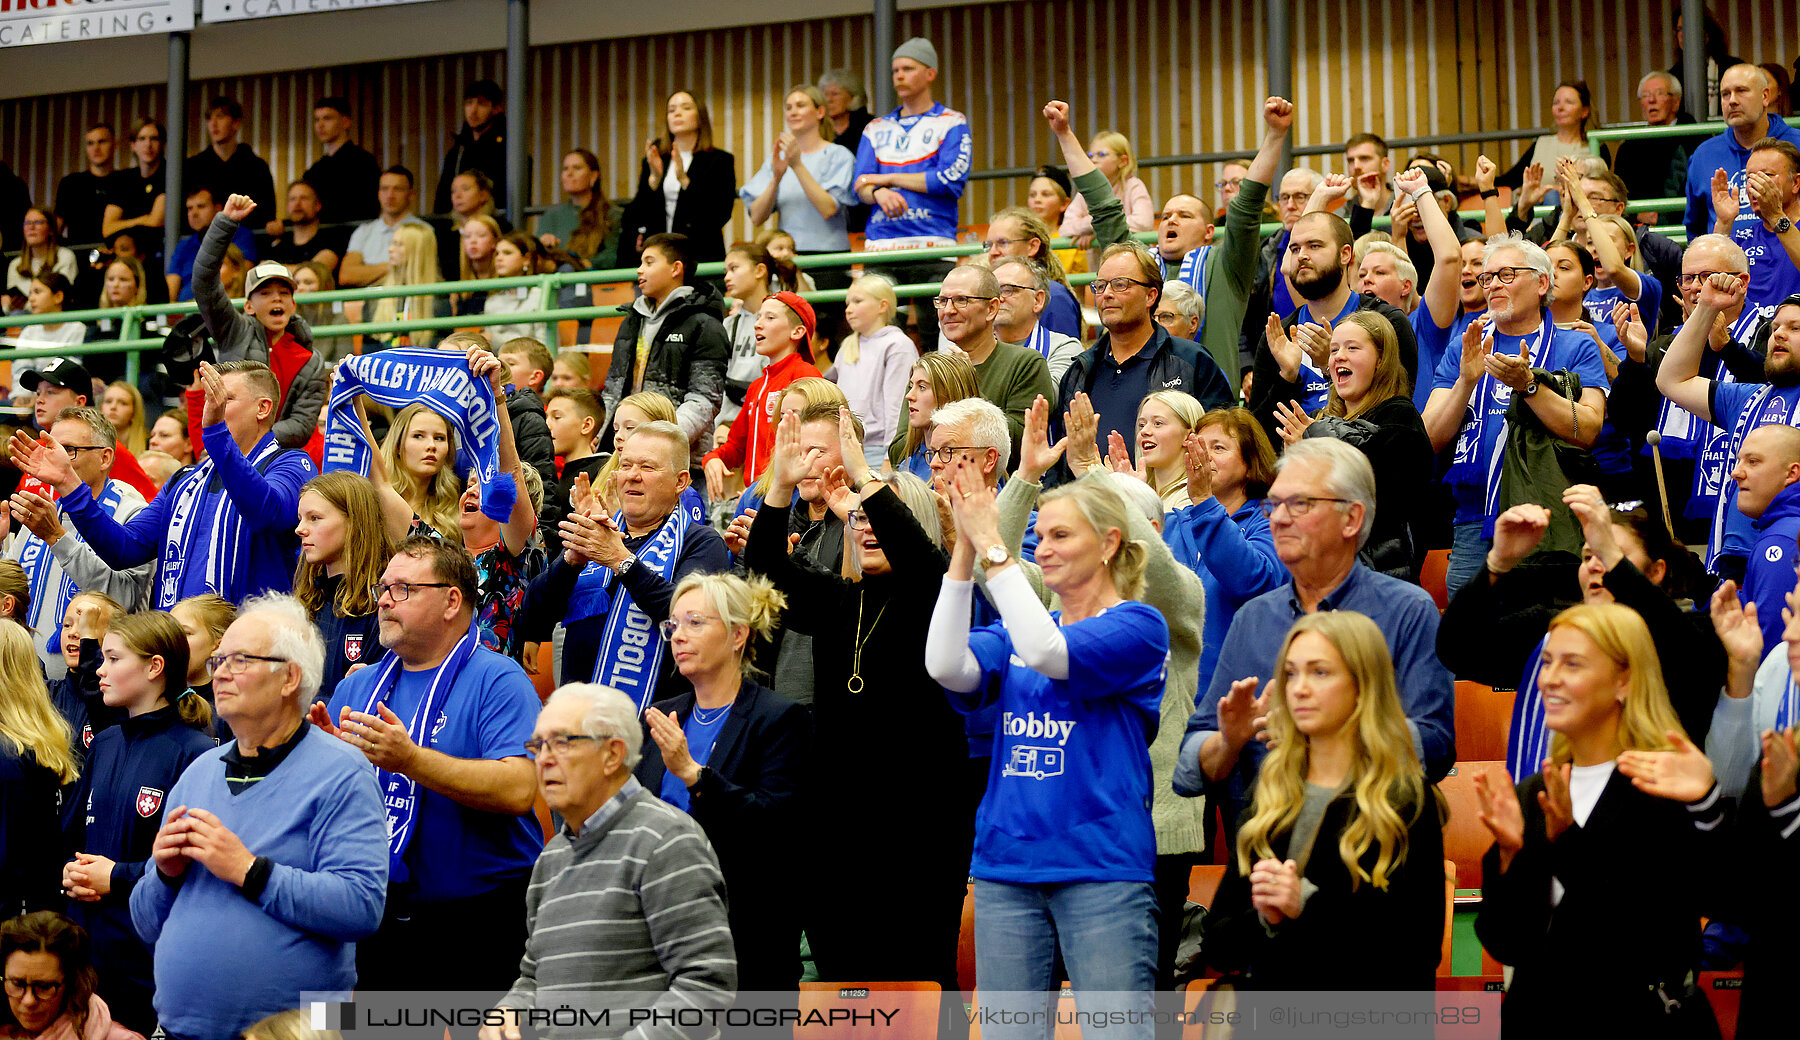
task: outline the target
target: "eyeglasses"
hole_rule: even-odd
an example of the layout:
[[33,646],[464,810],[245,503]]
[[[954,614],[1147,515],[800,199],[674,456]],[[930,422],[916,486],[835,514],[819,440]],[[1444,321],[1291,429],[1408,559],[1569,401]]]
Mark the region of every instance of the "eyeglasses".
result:
[[1636,98],[1641,102],[1648,102],[1661,100],[1672,99],[1673,97],[1672,93],[1665,91],[1639,93]]
[[948,464],[953,458],[955,452],[967,450],[982,450],[977,446],[947,446],[939,448],[926,448],[927,460]]
[[672,640],[679,629],[693,633],[705,628],[710,622],[723,620],[715,616],[706,616],[691,613],[684,618],[678,620],[673,618],[661,622],[658,627],[665,639]]
[[944,310],[953,308],[957,310],[965,310],[973,303],[977,301],[991,301],[997,297],[977,296],[959,296],[955,297],[937,296],[932,301],[937,310]]
[[1484,288],[1492,284],[1496,281],[1503,285],[1511,285],[1521,273],[1532,275],[1538,274],[1533,268],[1525,267],[1503,267],[1494,271],[1482,273],[1476,276],[1477,283]]
[[1001,248],[1006,245],[1022,243],[1031,240],[1025,236],[1020,238],[995,238],[987,240],[981,243],[985,250],[992,251]]
[[111,450],[103,446],[77,445],[65,445],[62,446],[65,452],[73,456],[78,457],[81,452],[88,451],[92,451]]
[[1185,316],[1177,312],[1158,311],[1153,316],[1155,321],[1165,325],[1175,323],[1183,320]]
[[26,218],[23,222],[23,227],[41,227],[48,226],[48,220],[41,218]]
[[1259,507],[1264,517],[1272,517],[1278,508],[1285,505],[1291,518],[1298,519],[1308,514],[1316,504],[1322,502],[1347,503],[1351,500],[1339,498],[1308,496],[1292,496],[1287,498],[1269,497],[1261,500]]
[[221,673],[236,674],[244,671],[251,661],[286,664],[290,662],[289,658],[251,654],[243,652],[234,652],[226,654],[210,656],[205,660],[209,670],[216,674]]
[[46,1001],[55,997],[65,984],[60,980],[27,980],[6,976],[4,983],[7,994],[12,997],[23,997],[28,988],[37,1001]]
[[847,513],[846,522],[846,527],[851,529],[864,528],[872,528],[872,524],[867,513],[859,510],[852,510]]
[[1303,203],[1310,199],[1312,193],[1302,192],[1287,192],[1276,195],[1276,201],[1282,204],[1299,203]]
[[1155,287],[1155,283],[1124,277],[1110,279],[1097,279],[1089,284],[1096,294],[1110,293],[1115,294],[1122,294],[1128,291],[1131,286],[1141,286],[1146,288]]
[[386,594],[390,594],[394,602],[402,602],[407,600],[415,588],[449,588],[454,586],[450,583],[435,582],[427,583],[416,583],[404,582],[382,583],[378,582],[371,585],[370,590],[374,599],[378,601]]
[[1684,288],[1702,284],[1717,274],[1730,272],[1701,271],[1703,272],[1685,273],[1680,274],[1678,280],[1680,285]]
[[1001,295],[1006,296],[1015,293],[1033,293],[1040,291],[1034,286],[1030,286],[1007,283],[1001,283]]
[[533,738],[526,741],[522,745],[526,752],[535,758],[542,757],[546,749],[558,757],[568,754],[572,746],[580,742],[596,742],[603,738],[582,734],[574,735],[556,735],[544,738]]
[[1218,190],[1235,189],[1239,188],[1243,182],[1243,178],[1228,179],[1215,181],[1213,186]]
[[1615,204],[1620,202],[1621,200],[1614,196],[1599,194],[1588,194],[1589,202]]

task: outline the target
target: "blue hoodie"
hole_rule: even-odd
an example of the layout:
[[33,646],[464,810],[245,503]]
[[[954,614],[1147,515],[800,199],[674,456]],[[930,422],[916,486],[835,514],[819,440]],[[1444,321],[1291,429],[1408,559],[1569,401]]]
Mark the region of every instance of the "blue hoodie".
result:
[[[1728,129],[1718,135],[1699,144],[1689,158],[1686,187],[1687,204],[1684,221],[1691,239],[1712,231],[1715,219],[1712,204],[1711,181],[1715,171],[1723,168],[1734,191],[1743,186],[1750,149],[1740,145],[1733,131]],[[1800,145],[1800,131],[1786,123],[1780,116],[1770,113],[1767,137]]]
[[1159,611],[1141,602],[1126,601],[1060,629],[1067,646],[1068,678],[1056,681],[1019,663],[1004,624],[971,631],[968,645],[983,669],[982,685],[970,695],[950,694],[951,703],[964,713],[997,703],[1000,710],[986,792],[978,811],[971,874],[979,879],[1016,884],[1153,880],[1156,846],[1150,812],[1151,776],[1148,748],[1157,731],[1169,649],[1168,627]]
[[1759,536],[1749,556],[1744,586],[1739,596],[1744,604],[1755,602],[1759,626],[1762,630],[1765,654],[1781,643],[1784,626],[1782,615],[1786,594],[1795,588],[1796,563],[1800,561],[1796,548],[1796,538],[1800,533],[1800,484],[1790,484],[1777,493],[1760,516],[1751,522]]

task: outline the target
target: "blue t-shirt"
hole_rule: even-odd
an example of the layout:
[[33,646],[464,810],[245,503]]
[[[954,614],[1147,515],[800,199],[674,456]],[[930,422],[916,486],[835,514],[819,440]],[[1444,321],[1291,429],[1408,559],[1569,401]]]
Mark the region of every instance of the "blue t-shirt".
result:
[[[180,289],[175,302],[189,302],[193,300],[192,271],[201,239],[200,234],[190,234],[180,240],[170,253],[166,273],[180,276]],[[248,227],[240,224],[231,241],[238,246],[247,261],[254,264],[257,255],[253,236]]]
[[1418,369],[1420,376],[1413,394],[1415,406],[1422,415],[1435,384],[1435,374],[1446,353],[1455,353],[1460,361],[1461,339],[1468,325],[1486,311],[1469,312],[1457,303],[1458,313],[1449,328],[1439,328],[1430,313],[1428,306],[1423,301],[1410,317],[1418,347]]
[[[1603,421],[1599,436],[1589,451],[1601,471],[1608,474],[1619,475],[1631,473],[1630,444],[1625,435],[1617,429],[1610,412]],[[1589,319],[1600,339],[1617,359],[1625,360],[1626,354],[1615,327],[1607,321],[1594,320],[1590,314]]]
[[[707,763],[725,719],[731,714],[731,704],[715,709],[703,721],[701,709],[693,708],[682,722],[690,756],[699,766]],[[662,800],[691,813],[691,801],[687,786],[671,771],[665,770],[659,790]]]
[[1586,294],[1583,303],[1590,322],[1598,326],[1604,323],[1611,325],[1613,308],[1621,302],[1638,304],[1640,318],[1647,330],[1657,330],[1660,304],[1663,297],[1663,286],[1655,276],[1647,272],[1639,272],[1638,276],[1641,282],[1639,295],[1635,300],[1627,297],[1618,285],[1602,287],[1597,285]]
[[[1727,433],[1723,444],[1726,471],[1735,466],[1744,437],[1758,426],[1783,423],[1800,427],[1800,385],[1777,387],[1767,384],[1729,383],[1714,380],[1709,391],[1713,424]],[[1752,521],[1737,508],[1738,489],[1735,481],[1725,479],[1720,489],[1708,543],[1707,566],[1711,571],[1719,554],[1746,557],[1757,539]]]
[[1782,300],[1795,293],[1800,293],[1800,272],[1779,240],[1750,209],[1747,187],[1739,187],[1740,216],[1731,228],[1731,240],[1744,249],[1748,261],[1750,278],[1745,295],[1746,309],[1756,308],[1760,320],[1771,317]]
[[[488,892],[504,881],[528,875],[542,847],[542,833],[532,813],[516,816],[471,809],[420,784],[414,834],[405,852],[405,863],[420,902],[439,902]],[[490,760],[525,757],[523,743],[531,737],[541,703],[530,679],[517,663],[493,651],[478,647],[457,676],[423,746],[456,758]],[[402,721],[411,717],[428,689],[432,671],[401,671],[385,702]],[[340,683],[328,707],[334,722],[344,706],[360,712],[367,706],[379,668],[372,667],[348,676]]]
[[1056,681],[1019,663],[1003,624],[972,631],[968,642],[983,671],[982,688],[967,698],[951,696],[960,709],[997,700],[1001,709],[986,793],[978,810],[972,875],[987,880],[1024,884],[1084,881],[1152,881],[1155,861],[1155,836],[1150,814],[1151,774],[1148,748],[1158,728],[1170,639],[1162,614],[1142,602],[1124,601],[1093,617],[1060,628],[1067,647],[1068,679]]
[[[1450,474],[1446,476],[1457,502],[1456,523],[1490,520],[1487,474],[1496,473],[1505,413],[1511,402],[1512,390],[1485,373],[1473,391],[1455,442]],[[1542,328],[1523,337],[1494,333],[1494,352],[1518,356],[1525,342],[1532,343],[1531,366],[1553,371],[1567,368],[1580,376],[1584,389],[1611,390],[1596,342],[1584,333],[1551,328]],[[1451,388],[1459,376],[1461,352],[1447,352],[1440,358],[1433,387]]]
[[[1300,381],[1303,385],[1302,408],[1310,414],[1315,414],[1327,404],[1329,397],[1330,381],[1326,375],[1311,364],[1304,352],[1300,366]],[[1359,308],[1360,296],[1353,292],[1345,307],[1340,313],[1329,319],[1329,328],[1335,328]],[[1294,316],[1298,323],[1327,324],[1313,311],[1311,303],[1303,303],[1297,308]]]

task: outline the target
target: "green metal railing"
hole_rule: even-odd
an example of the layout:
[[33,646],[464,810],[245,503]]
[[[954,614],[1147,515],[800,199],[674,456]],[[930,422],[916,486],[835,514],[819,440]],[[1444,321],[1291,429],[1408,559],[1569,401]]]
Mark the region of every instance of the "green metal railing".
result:
[[[0,357],[20,359],[126,353],[126,379],[136,382],[142,353],[162,348],[162,337],[143,334],[146,321],[196,313],[196,304],[189,302],[0,317],[0,333],[25,326],[117,320],[121,334],[116,340],[61,346],[7,348]],[[636,268],[613,269],[405,286],[375,286],[296,295],[296,304],[308,305],[537,288],[545,300],[554,300],[564,287],[634,282]],[[314,327],[315,340],[419,331],[437,331],[497,325],[555,325],[564,321],[585,322],[624,315],[629,304],[611,304],[503,314],[407,318],[384,322],[367,321]],[[847,252],[798,256],[794,260],[801,269],[900,264],[961,257],[984,252],[978,243],[960,243],[952,246],[872,252]],[[1708,135],[1723,131],[1723,122],[1659,127],[1625,127],[1592,131],[1590,141],[1613,141]],[[1642,200],[1626,206],[1627,213],[1679,210],[1686,206],[1685,198]],[[931,282],[896,286],[896,294],[905,299],[935,294],[940,285]],[[842,302],[847,290],[838,289],[802,294],[813,303]],[[696,276],[715,279],[724,272],[722,261],[697,265]],[[1686,229],[1674,224],[1661,230],[1673,240],[1685,244]],[[1096,277],[1087,273],[1069,276],[1069,283],[1079,289]],[[1481,221],[1485,210],[1461,210],[1457,217]],[[1281,230],[1280,223],[1263,223],[1258,232],[1265,235]],[[1554,216],[1558,207],[1535,207],[1533,216]],[[1133,239],[1148,244],[1157,239],[1154,232],[1134,234]],[[1391,219],[1382,215],[1372,221],[1375,228],[1391,228]],[[1072,240],[1057,239],[1054,248],[1072,248]]]

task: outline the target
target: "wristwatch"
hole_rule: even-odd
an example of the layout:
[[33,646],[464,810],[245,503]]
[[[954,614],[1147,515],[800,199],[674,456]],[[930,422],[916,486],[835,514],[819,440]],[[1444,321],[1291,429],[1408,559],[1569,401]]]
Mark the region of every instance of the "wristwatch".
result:
[[1520,392],[1524,396],[1528,398],[1535,395],[1539,389],[1539,384],[1535,378],[1532,378]]
[[619,564],[615,571],[618,576],[622,578],[638,561],[637,557],[633,554],[627,554],[623,561]]
[[979,562],[984,573],[992,567],[1006,563],[1011,555],[1004,545],[996,543],[990,546],[982,552]]
[[1773,229],[1773,233],[1779,236],[1787,234],[1793,228],[1793,221],[1784,214],[1778,221]]

